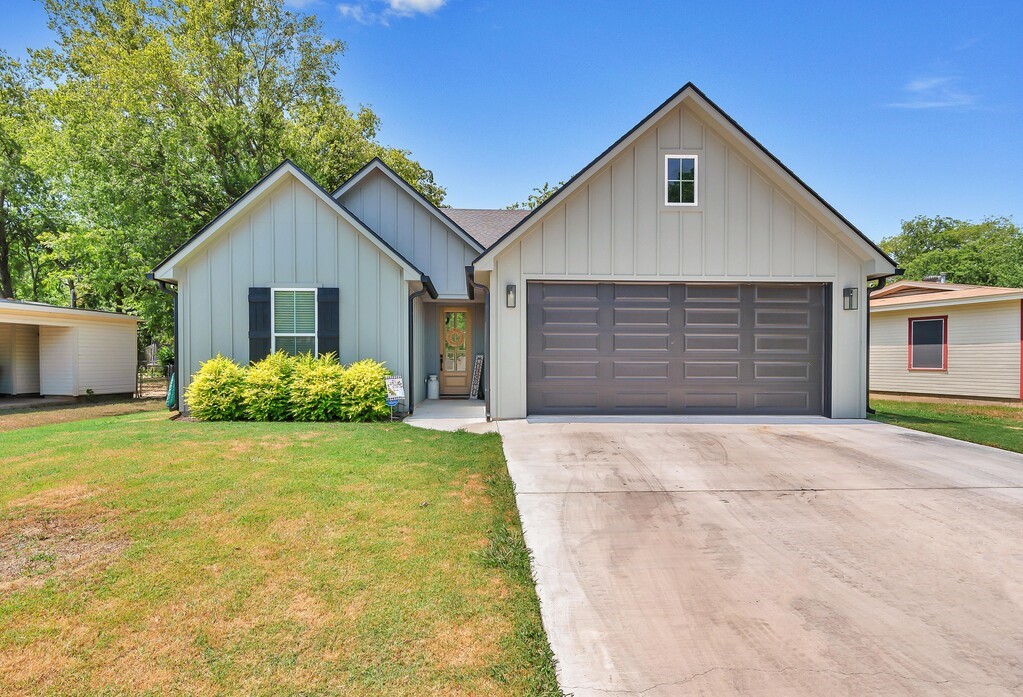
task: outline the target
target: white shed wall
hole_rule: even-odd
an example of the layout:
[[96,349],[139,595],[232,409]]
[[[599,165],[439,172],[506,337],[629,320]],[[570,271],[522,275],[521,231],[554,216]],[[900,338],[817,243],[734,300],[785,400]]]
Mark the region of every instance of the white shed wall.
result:
[[179,281],[181,386],[183,391],[202,362],[220,353],[242,364],[249,363],[248,336],[248,291],[250,287],[338,287],[340,291],[340,359],[346,363],[367,357],[385,362],[392,371],[407,377],[407,343],[408,287],[401,268],[372,242],[294,177],[287,176],[175,269]]
[[465,267],[471,264],[478,253],[447,225],[423,205],[381,172],[373,170],[340,197],[341,203],[401,254],[430,277],[440,296],[450,298],[467,298]]
[[75,396],[79,395],[77,379],[76,345],[78,328],[65,326],[40,326],[39,331],[39,361],[41,377],[40,393],[44,395],[58,395]]
[[40,392],[39,335],[39,327],[32,325],[20,325],[14,325],[13,355],[15,368],[13,376],[13,390],[15,394],[35,394]]
[[[1017,300],[966,305],[874,312],[871,317],[870,358],[870,390],[903,393],[1020,399],[1020,383],[1021,335],[1020,331],[1021,303]],[[909,318],[948,315],[948,370],[943,372],[908,370]]]
[[[846,287],[859,287],[859,298],[865,298],[865,277],[875,266],[844,240],[844,233],[829,228],[786,193],[785,187],[743,155],[742,148],[684,105],[667,114],[636,141],[496,256],[490,286],[499,300],[506,285],[516,284],[523,299],[528,280],[827,282],[833,284],[832,385],[832,415],[841,418],[865,415],[866,302],[862,300],[858,311],[842,311],[841,290]],[[526,417],[526,302],[511,310],[500,300],[492,304],[493,412],[496,418]],[[699,156],[698,206],[681,208],[664,205],[664,155],[691,154]]]
[[13,376],[14,371],[13,356],[13,347],[14,325],[0,323],[0,394],[12,394],[14,385]]
[[87,390],[92,390],[94,394],[119,394],[132,393],[136,390],[137,348],[137,331],[135,325],[118,325],[114,326],[86,325],[78,328],[77,345],[77,352],[79,364],[78,385],[80,394],[87,394]]

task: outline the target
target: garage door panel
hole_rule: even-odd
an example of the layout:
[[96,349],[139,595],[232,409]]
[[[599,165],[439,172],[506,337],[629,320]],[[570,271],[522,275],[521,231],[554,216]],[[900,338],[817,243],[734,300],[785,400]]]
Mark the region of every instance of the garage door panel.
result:
[[824,359],[826,344],[825,286],[821,284],[620,284],[528,283],[527,288],[527,407],[530,414],[643,414],[682,413],[731,414],[820,414],[824,408]]
[[813,287],[807,285],[791,284],[763,284],[754,286],[754,303],[790,303],[807,304],[811,302],[810,294]]
[[757,353],[779,353],[808,354],[811,349],[811,337],[807,335],[787,335],[754,333],[754,348]]
[[669,323],[669,312],[667,308],[656,308],[616,307],[613,312],[613,320],[616,327],[632,325],[653,326],[662,326],[667,327]]
[[621,301],[625,303],[629,301],[641,301],[665,304],[670,302],[670,286],[657,284],[637,285],[618,284],[611,287],[615,301]]
[[685,308],[684,313],[684,323],[685,327],[702,326],[725,327],[738,327],[740,323],[740,311],[737,307],[733,309],[725,308]]
[[705,284],[690,284],[681,286],[685,301],[690,302],[739,302],[739,286],[732,284],[725,285]]
[[756,309],[755,316],[755,328],[770,328],[774,327],[785,328],[809,328],[811,321],[811,310],[776,310]]
[[613,364],[614,368],[614,378],[619,379],[667,380],[669,378],[670,364],[666,361],[635,361],[615,360]]
[[613,350],[617,352],[642,351],[653,352],[668,352],[670,348],[670,334],[623,333],[617,330],[613,335]]
[[550,333],[546,332],[541,335],[540,334],[543,350],[552,352],[561,351],[591,351],[596,352],[599,348],[599,333]]

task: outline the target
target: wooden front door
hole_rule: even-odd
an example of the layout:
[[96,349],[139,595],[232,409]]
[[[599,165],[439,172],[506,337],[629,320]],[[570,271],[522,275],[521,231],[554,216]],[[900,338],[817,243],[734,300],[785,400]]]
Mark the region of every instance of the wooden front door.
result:
[[470,389],[472,365],[470,360],[471,354],[471,326],[469,309],[464,307],[444,307],[440,314],[440,394],[445,395],[468,395]]

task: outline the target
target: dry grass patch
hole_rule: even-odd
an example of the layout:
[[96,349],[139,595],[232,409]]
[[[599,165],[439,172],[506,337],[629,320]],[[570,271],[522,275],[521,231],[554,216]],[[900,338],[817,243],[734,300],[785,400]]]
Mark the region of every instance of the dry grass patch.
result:
[[400,424],[199,424],[147,413],[0,433],[5,460],[0,470],[0,548],[9,589],[0,593],[0,693],[117,694],[141,693],[387,695],[432,694],[496,695],[557,694],[550,652],[544,635],[499,440],[495,435],[427,432]]
[[4,432],[53,424],[67,423],[98,418],[150,412],[167,414],[163,399],[121,399],[98,402],[87,402],[21,409],[0,410],[0,432]]
[[29,585],[40,586],[51,578],[73,574],[110,563],[128,546],[128,539],[110,528],[112,512],[91,502],[97,492],[82,486],[72,485],[18,499],[0,520],[0,592],[5,592]]

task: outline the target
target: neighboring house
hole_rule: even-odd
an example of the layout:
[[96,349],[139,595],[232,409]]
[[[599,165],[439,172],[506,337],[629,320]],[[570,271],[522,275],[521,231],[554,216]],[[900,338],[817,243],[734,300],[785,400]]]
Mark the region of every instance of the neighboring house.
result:
[[413,388],[412,405],[424,398],[425,376],[439,373],[441,394],[464,397],[469,391],[474,355],[488,355],[484,386],[491,415],[503,419],[539,414],[811,414],[861,418],[866,410],[866,302],[867,281],[893,275],[896,266],[886,255],[691,84],[686,85],[532,212],[437,209],[379,160],[372,161],[331,196],[289,161],[278,167],[154,270],[153,279],[177,288],[180,388],[205,360],[220,352],[245,364],[275,349],[337,351],[344,362],[366,357],[383,360]]
[[115,313],[68,308],[33,302],[0,300],[0,395],[79,396],[89,394],[133,394],[136,389],[137,351],[137,317]]
[[874,293],[870,302],[871,319],[870,338],[870,386],[872,392],[1010,400],[1023,399],[1021,388],[1023,289],[918,281],[900,281]]

